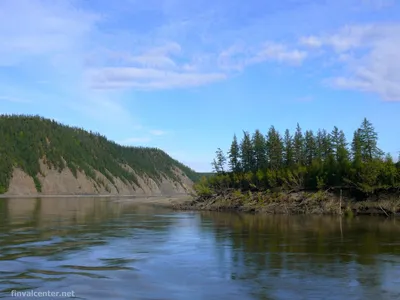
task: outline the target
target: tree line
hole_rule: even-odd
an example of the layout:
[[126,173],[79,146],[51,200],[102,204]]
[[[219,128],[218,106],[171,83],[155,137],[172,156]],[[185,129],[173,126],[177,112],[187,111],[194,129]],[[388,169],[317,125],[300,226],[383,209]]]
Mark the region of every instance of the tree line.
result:
[[97,133],[85,131],[81,128],[65,126],[53,120],[46,119],[39,116],[0,115],[0,194],[7,191],[14,167],[19,167],[33,178],[38,191],[42,190],[38,176],[41,172],[39,162],[41,158],[49,167],[57,169],[61,172],[65,168],[69,168],[76,177],[77,171],[81,171],[100,184],[105,185],[95,176],[95,169],[104,175],[114,184],[114,177],[118,177],[123,181],[133,183],[140,186],[135,174],[126,169],[126,165],[130,166],[137,175],[146,174],[157,182],[161,182],[163,177],[168,177],[176,181],[180,180],[176,170],[178,168],[195,182],[199,177],[196,172],[174,159],[158,148],[136,147],[126,147],[118,144]]
[[385,154],[378,146],[378,135],[370,121],[364,118],[360,126],[354,133],[351,142],[347,141],[344,132],[335,126],[331,132],[324,129],[303,131],[298,123],[294,135],[287,129],[282,136],[275,127],[271,126],[265,135],[258,129],[252,134],[244,130],[240,143],[235,135],[227,153],[218,148],[215,158],[212,163],[215,176],[204,178],[196,187],[198,192],[204,195],[227,188],[245,190],[266,190],[270,189],[287,191],[341,189],[347,189],[364,196],[378,191],[398,189],[400,185],[400,163],[395,163],[390,154]]

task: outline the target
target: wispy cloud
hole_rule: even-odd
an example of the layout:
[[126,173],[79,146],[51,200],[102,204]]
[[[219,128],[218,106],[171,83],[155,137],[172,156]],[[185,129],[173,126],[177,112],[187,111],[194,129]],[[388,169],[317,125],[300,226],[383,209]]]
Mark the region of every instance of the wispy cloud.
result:
[[193,87],[205,85],[223,80],[228,79],[232,71],[243,70],[246,66],[273,61],[293,65],[300,65],[307,55],[304,50],[292,49],[285,45],[272,42],[265,42],[257,46],[242,48],[235,45],[219,52],[185,55],[180,45],[174,41],[158,47],[148,49],[141,53],[116,53],[108,52],[108,58],[101,65],[93,66],[86,70],[86,80],[93,89],[163,89]]
[[150,130],[149,132],[151,135],[158,136],[166,135],[167,133],[166,131],[162,130]]
[[30,100],[17,98],[6,96],[0,96],[0,102],[3,101],[11,102],[16,103],[28,103],[32,102]]
[[[4,99],[28,99],[38,91],[55,98],[42,104],[44,108],[53,107],[56,111],[60,105],[117,129],[123,122],[127,128],[140,127],[134,115],[126,109],[126,92],[140,90],[178,89],[203,86],[223,81],[253,65],[275,63],[287,67],[299,67],[311,60],[315,49],[327,51],[343,69],[327,82],[335,88],[353,89],[376,93],[388,100],[400,100],[399,82],[400,78],[399,51],[393,46],[399,43],[400,36],[399,23],[347,26],[336,32],[320,34],[314,31],[320,28],[300,21],[318,15],[322,12],[342,9],[346,2],[353,9],[360,1],[324,1],[323,5],[313,0],[297,2],[287,0],[267,5],[261,1],[254,1],[247,7],[243,6],[242,1],[233,0],[228,7],[225,2],[198,0],[193,1],[173,0],[147,1],[129,0],[96,2],[72,0],[59,1],[37,0],[2,0],[0,4],[0,67],[12,71],[13,76],[0,72],[0,87],[3,91],[12,84],[17,87],[9,94],[2,92]],[[381,9],[395,4],[388,0],[364,0],[360,6],[370,9]],[[311,29],[298,42],[293,34],[305,28]],[[323,24],[323,20],[315,19],[316,23]],[[134,97],[129,97],[129,101],[135,101]]]
[[[256,2],[251,9],[244,9],[240,1],[233,1],[231,7],[217,3],[206,2],[199,0],[191,2],[164,0],[157,4],[151,0],[148,4],[134,0],[126,0],[116,3],[103,3],[95,8],[89,4],[83,8],[81,2],[72,0],[59,2],[40,0],[7,0],[0,3],[0,38],[4,41],[0,46],[0,65],[17,65],[31,67],[33,62],[39,66],[36,82],[50,78],[58,83],[62,88],[71,90],[73,84],[76,92],[72,97],[87,97],[91,91],[124,90],[144,90],[181,88],[202,86],[228,79],[235,72],[244,70],[247,66],[270,62],[275,62],[299,67],[308,56],[308,50],[287,42],[275,41],[266,33],[262,35],[262,27],[268,26],[264,19],[268,12],[262,13],[266,7]],[[301,39],[301,45],[316,47],[329,45],[337,51],[344,51],[356,47],[362,37],[364,29],[353,28],[330,37],[306,36]],[[301,5],[296,5],[289,0],[281,5],[274,5],[269,8],[276,12],[283,11],[287,8],[303,9],[313,4],[313,1],[307,1]],[[385,6],[387,2],[368,0],[364,5]],[[147,23],[143,17],[141,24],[134,20],[144,14],[148,17]],[[254,16],[254,22],[243,14]],[[120,20],[130,20],[129,26]],[[201,13],[197,12],[200,7],[204,8]],[[18,26],[12,25],[18,19]],[[239,14],[238,7],[244,11]],[[238,17],[246,23],[239,22]],[[113,101],[110,97],[107,101]]]
[[302,39],[303,43],[308,42],[307,46],[318,47],[324,47],[327,51],[331,51],[330,55],[336,58],[337,63],[342,66],[342,74],[325,80],[330,85],[336,88],[343,89],[351,89],[375,93],[381,96],[384,100],[391,101],[400,101],[400,53],[395,45],[400,44],[400,23],[378,23],[380,24],[356,25],[348,26],[344,27],[335,33],[318,36],[310,36]]
[[21,0],[6,0],[0,2],[0,34],[2,42],[0,49],[0,65],[11,65],[25,62],[31,58],[55,61],[58,56],[69,57],[79,51],[83,51],[86,43],[85,37],[94,31],[96,22],[100,20],[100,16],[96,14],[78,9],[74,6],[72,1],[59,1]]
[[267,62],[277,62],[296,66],[300,65],[307,56],[307,52],[303,50],[299,50],[294,48],[292,49],[286,45],[268,41],[267,41],[258,46],[244,46],[243,44],[231,46],[231,47],[221,52],[218,58],[218,66],[224,70],[242,70],[246,67],[252,65]]
[[124,67],[118,68],[102,68],[90,70],[87,74],[90,82],[90,86],[94,89],[147,89],[163,89],[189,87],[193,87],[207,84],[221,80],[226,79],[226,75],[221,73],[197,73],[160,70],[148,68]]
[[322,40],[321,42],[320,38],[313,36],[305,36],[300,38],[300,44],[306,46],[310,47],[314,47],[317,48],[322,46]]

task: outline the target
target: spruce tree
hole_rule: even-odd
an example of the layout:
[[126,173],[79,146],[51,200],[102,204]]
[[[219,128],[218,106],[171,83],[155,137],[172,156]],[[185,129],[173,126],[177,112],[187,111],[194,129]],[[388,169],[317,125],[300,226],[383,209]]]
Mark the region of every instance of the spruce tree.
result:
[[362,142],[360,129],[358,129],[354,132],[353,136],[351,148],[352,150],[352,156],[353,166],[357,168],[358,168],[361,166],[362,162]]
[[243,133],[244,135],[242,140],[240,144],[240,155],[242,166],[243,171],[246,172],[252,171],[255,169],[254,158],[254,152],[252,143],[249,132],[244,131]]
[[369,161],[375,158],[379,158],[383,155],[382,151],[378,148],[377,143],[378,139],[378,135],[373,126],[371,122],[364,118],[359,131],[361,146],[361,152],[362,160],[365,161]]
[[292,135],[291,137],[289,129],[286,129],[285,132],[283,144],[284,146],[284,163],[287,168],[291,168],[294,164],[294,157],[293,140]]
[[304,165],[305,160],[304,159],[304,138],[302,132],[302,130],[298,122],[297,125],[296,130],[293,141],[294,151],[294,159],[295,163],[299,166]]
[[305,162],[306,165],[309,166],[311,165],[317,154],[316,147],[315,138],[312,130],[307,130],[305,133],[305,153],[304,153],[306,161]]
[[283,165],[283,151],[284,147],[282,139],[279,133],[274,127],[275,126],[271,126],[268,132],[267,137],[267,150],[269,163],[269,167],[274,170],[276,170],[280,169]]
[[240,160],[240,150],[236,135],[235,133],[228,155],[229,159],[229,166],[231,171],[236,173],[241,171]]
[[262,133],[258,130],[256,130],[253,136],[252,142],[253,146],[254,153],[255,167],[256,170],[265,169],[267,168],[267,157],[266,140]]

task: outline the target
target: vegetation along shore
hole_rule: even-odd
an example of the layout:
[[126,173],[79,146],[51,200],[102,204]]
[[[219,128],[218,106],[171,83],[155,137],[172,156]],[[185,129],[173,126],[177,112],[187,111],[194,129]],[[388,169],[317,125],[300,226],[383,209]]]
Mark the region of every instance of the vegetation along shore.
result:
[[282,136],[272,125],[266,135],[257,130],[252,134],[245,131],[239,143],[235,134],[230,148],[226,154],[219,147],[216,153],[216,157],[212,163],[216,175],[204,177],[194,185],[196,196],[190,203],[180,204],[175,208],[195,210],[231,210],[253,212],[297,214],[380,214],[386,216],[397,215],[400,211],[400,162],[395,163],[390,154],[385,154],[378,146],[378,135],[370,121],[364,118],[359,128],[355,130],[351,141],[347,142],[344,132],[335,126],[331,132],[320,128],[316,133],[311,130],[303,131],[298,123],[293,136],[287,129]]

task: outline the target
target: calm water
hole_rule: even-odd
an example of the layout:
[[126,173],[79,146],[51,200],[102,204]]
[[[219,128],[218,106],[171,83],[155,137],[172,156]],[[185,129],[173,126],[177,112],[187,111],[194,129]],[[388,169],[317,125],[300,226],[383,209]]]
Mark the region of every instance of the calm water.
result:
[[0,297],[18,299],[14,291],[45,291],[72,292],[80,299],[276,299],[400,299],[400,220],[388,220],[369,217],[350,219],[319,217],[258,216],[223,213],[203,213],[175,212],[154,207],[104,199],[0,199]]

